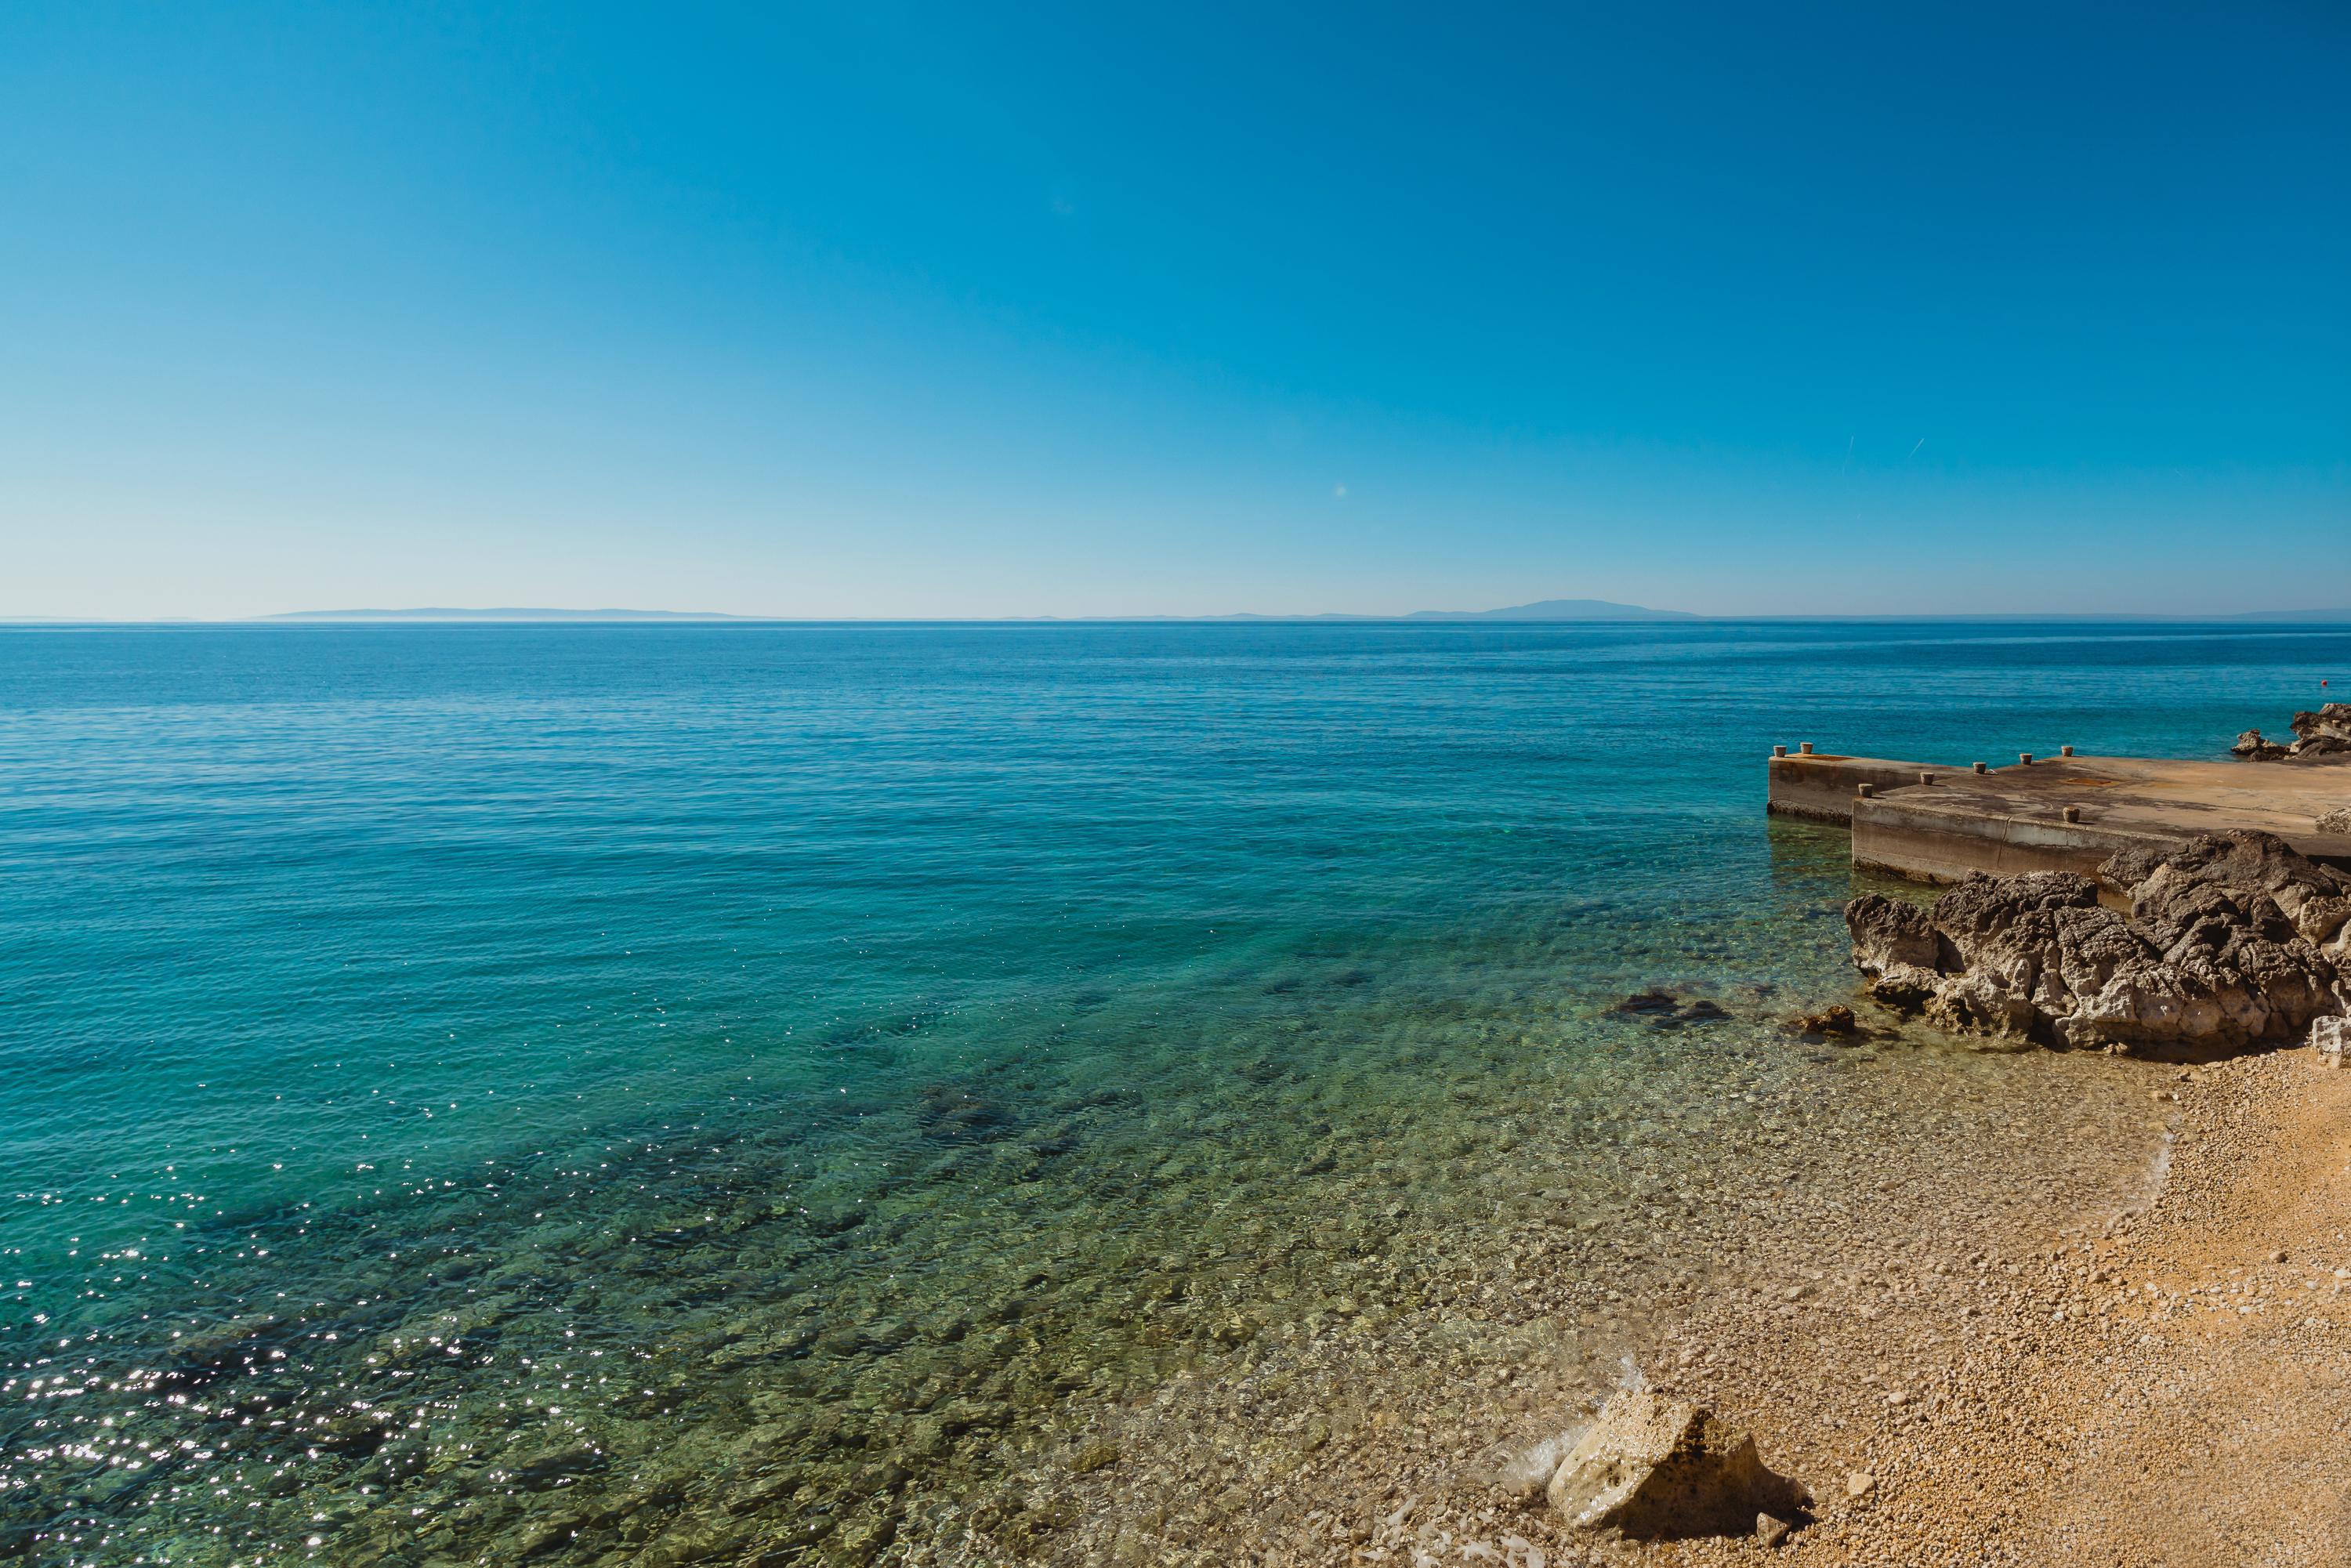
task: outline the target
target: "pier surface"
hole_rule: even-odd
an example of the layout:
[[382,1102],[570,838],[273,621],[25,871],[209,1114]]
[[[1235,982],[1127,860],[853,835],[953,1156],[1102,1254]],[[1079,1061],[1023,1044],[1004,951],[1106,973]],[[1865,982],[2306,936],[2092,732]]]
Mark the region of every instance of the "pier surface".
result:
[[2351,806],[2351,762],[2268,763],[2059,756],[1990,768],[1803,752],[1770,758],[1769,810],[1776,814],[1851,825],[1855,864],[1929,882],[1957,882],[1976,872],[2003,874],[2042,870],[2073,871],[2095,878],[2099,865],[2119,849],[2170,843],[2196,833],[2241,828],[2273,832],[2307,856],[2351,867],[2351,833],[2319,830],[2320,815]]

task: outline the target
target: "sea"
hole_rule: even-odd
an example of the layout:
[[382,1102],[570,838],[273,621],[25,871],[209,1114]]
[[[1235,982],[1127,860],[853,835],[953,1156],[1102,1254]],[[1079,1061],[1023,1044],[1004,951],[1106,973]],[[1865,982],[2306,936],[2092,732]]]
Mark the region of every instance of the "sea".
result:
[[[1637,623],[276,624],[0,627],[0,1557],[48,1564],[981,1562],[1046,1558],[1089,1496],[1085,1433],[1335,1334],[1375,1358],[1431,1327],[1527,1331],[1491,1281],[1497,1232],[1682,1239],[1682,1275],[1750,1256],[1709,1192],[1762,1150],[1789,1204],[1872,1166],[2043,1212],[2126,1203],[2156,1155],[2143,1084],[2112,1063],[1908,1035],[1849,1048],[1790,1034],[1792,1013],[1855,997],[1840,908],[1858,888],[1842,832],[1766,818],[1763,761],[1774,744],[1964,765],[2027,752],[2211,757],[2351,682],[2351,628],[2118,622],[1764,621]],[[1578,1243],[1546,1264],[1596,1307],[1548,1326],[1545,1356],[1599,1387],[1667,1331],[1655,1246],[1600,1252]],[[1003,1478],[1050,1476],[1067,1501],[1008,1521]],[[1415,1397],[1402,1351],[1382,1398]],[[1622,1009],[1662,988],[1674,1013]]]

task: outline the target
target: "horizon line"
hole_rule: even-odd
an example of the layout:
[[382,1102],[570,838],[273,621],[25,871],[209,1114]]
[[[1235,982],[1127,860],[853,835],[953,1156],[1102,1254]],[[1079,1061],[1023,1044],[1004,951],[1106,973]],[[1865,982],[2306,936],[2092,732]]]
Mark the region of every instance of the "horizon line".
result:
[[1172,624],[1348,622],[1422,624],[1620,625],[1763,622],[1966,622],[2238,623],[2315,626],[2351,622],[2351,608],[2199,612],[2022,611],[1779,612],[1656,611],[1625,605],[1634,614],[1514,614],[1510,611],[1372,612],[1336,612],[1091,614],[836,616],[657,611],[299,612],[227,616],[0,615],[0,627],[346,625],[870,625]]

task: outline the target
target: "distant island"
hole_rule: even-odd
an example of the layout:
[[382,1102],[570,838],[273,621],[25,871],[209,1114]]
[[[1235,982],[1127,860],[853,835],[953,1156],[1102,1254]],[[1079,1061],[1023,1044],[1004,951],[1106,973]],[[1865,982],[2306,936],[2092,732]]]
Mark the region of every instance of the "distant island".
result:
[[402,609],[362,609],[289,612],[255,618],[265,622],[716,622],[762,619],[717,613],[622,609],[498,608],[479,609],[431,607]]
[[[1589,599],[1554,599],[1491,611],[1421,611],[1397,616],[1332,612],[1297,615],[1245,613],[1197,616],[1013,617],[1017,620],[1194,621],[1678,621],[1700,619],[1694,614]],[[402,609],[361,609],[288,612],[255,618],[270,622],[736,622],[785,619],[718,613],[622,609],[484,608],[430,607]]]
[[1214,618],[1235,620],[1274,620],[1363,621],[1394,619],[1420,622],[1504,621],[1508,622],[1686,621],[1701,619],[1688,612],[1656,609],[1594,599],[1549,599],[1512,607],[1484,611],[1420,611],[1395,617],[1347,614],[1328,614],[1291,617],[1243,614]]

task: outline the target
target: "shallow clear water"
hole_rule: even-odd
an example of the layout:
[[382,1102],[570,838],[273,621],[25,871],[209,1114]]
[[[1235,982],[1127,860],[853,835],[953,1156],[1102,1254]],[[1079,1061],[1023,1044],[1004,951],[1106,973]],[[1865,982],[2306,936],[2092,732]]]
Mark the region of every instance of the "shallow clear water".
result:
[[[1766,822],[1761,761],[1773,741],[1959,763],[2032,749],[2210,756],[2248,724],[2273,727],[2351,668],[2351,633],[2113,626],[1777,624],[1674,626],[465,627],[0,630],[0,1556],[64,1563],[785,1561],[925,1554],[1018,1457],[1165,1386],[1171,1373],[1239,1365],[1283,1335],[1413,1324],[1490,1258],[1497,1215],[1539,1210],[1577,1236],[1649,1212],[1736,1157],[1783,1159],[1791,1188],[1844,1179],[1856,1147],[1960,1173],[1995,1152],[2076,1204],[2124,1192],[2145,1155],[2144,1099],[2097,1064],[1999,1061],[1925,1041],[1857,1054],[1803,1047],[1776,1019],[1852,989],[1837,910],[1852,890],[1842,835]],[[1729,1019],[1662,1030],[1609,1007],[1655,983],[1719,1001]],[[1578,1355],[1604,1363],[1638,1335],[1646,1284],[1584,1326]],[[1570,1249],[1554,1270],[1614,1267]]]

